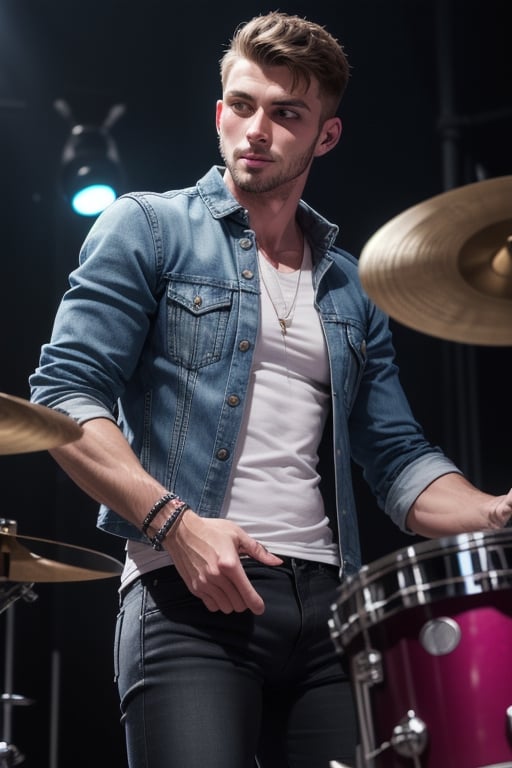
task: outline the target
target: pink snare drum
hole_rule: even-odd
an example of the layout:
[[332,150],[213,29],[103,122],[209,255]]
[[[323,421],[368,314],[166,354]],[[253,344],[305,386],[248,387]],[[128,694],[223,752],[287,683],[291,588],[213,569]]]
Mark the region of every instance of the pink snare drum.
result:
[[360,730],[360,752],[358,766],[368,768],[512,768],[512,530],[468,534],[425,542],[402,549],[367,566],[342,585],[329,622],[332,637],[338,652],[346,654],[349,659]]

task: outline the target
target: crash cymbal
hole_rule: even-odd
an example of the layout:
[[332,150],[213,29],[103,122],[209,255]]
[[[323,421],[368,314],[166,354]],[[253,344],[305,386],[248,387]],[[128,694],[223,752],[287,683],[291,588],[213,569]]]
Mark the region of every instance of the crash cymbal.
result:
[[22,453],[49,449],[78,439],[82,433],[82,428],[69,417],[50,408],[35,404],[18,397],[0,393],[0,455]]
[[457,342],[496,346],[512,345],[512,176],[504,176],[462,186],[438,195],[408,209],[385,224],[365,244],[359,260],[359,273],[364,288],[372,300],[394,319],[407,326],[433,336]]
[[33,583],[40,582],[64,582],[83,581],[108,578],[120,575],[123,567],[119,561],[107,555],[84,548],[49,540],[15,535],[1,532],[3,527],[0,531],[0,581]]

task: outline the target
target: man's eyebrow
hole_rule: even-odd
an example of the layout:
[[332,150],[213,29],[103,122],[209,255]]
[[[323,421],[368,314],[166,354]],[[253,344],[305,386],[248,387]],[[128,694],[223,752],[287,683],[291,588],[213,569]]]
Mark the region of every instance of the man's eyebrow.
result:
[[239,90],[233,89],[225,92],[224,97],[230,97],[241,98],[249,101],[253,101],[253,97],[249,93]]
[[273,102],[276,106],[289,107],[301,108],[310,111],[310,107],[304,100],[295,98],[289,98],[285,99],[280,99]]

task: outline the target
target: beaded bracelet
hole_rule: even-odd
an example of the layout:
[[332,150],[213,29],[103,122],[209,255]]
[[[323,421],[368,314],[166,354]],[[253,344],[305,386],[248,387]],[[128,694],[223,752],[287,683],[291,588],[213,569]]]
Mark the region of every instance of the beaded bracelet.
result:
[[146,535],[150,524],[161,509],[167,504],[171,501],[177,498],[177,495],[171,492],[164,495],[156,502],[147,515],[142,524],[142,533]]
[[165,538],[173,526],[189,506],[183,501],[174,511],[151,540],[152,547],[156,551],[162,551],[162,542]]

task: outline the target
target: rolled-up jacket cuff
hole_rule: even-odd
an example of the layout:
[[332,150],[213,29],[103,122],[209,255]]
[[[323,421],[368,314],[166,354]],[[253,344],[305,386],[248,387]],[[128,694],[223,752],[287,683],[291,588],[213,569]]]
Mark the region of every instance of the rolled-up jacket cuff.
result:
[[88,396],[78,396],[64,400],[52,406],[54,409],[64,413],[71,417],[80,425],[89,420],[96,418],[106,418],[116,423],[116,420],[110,410],[103,405],[100,401]]
[[412,533],[406,526],[406,520],[408,512],[417,498],[433,481],[442,476],[454,472],[462,475],[461,470],[447,457],[438,453],[424,455],[415,460],[404,468],[392,485],[386,500],[385,511],[403,532]]

